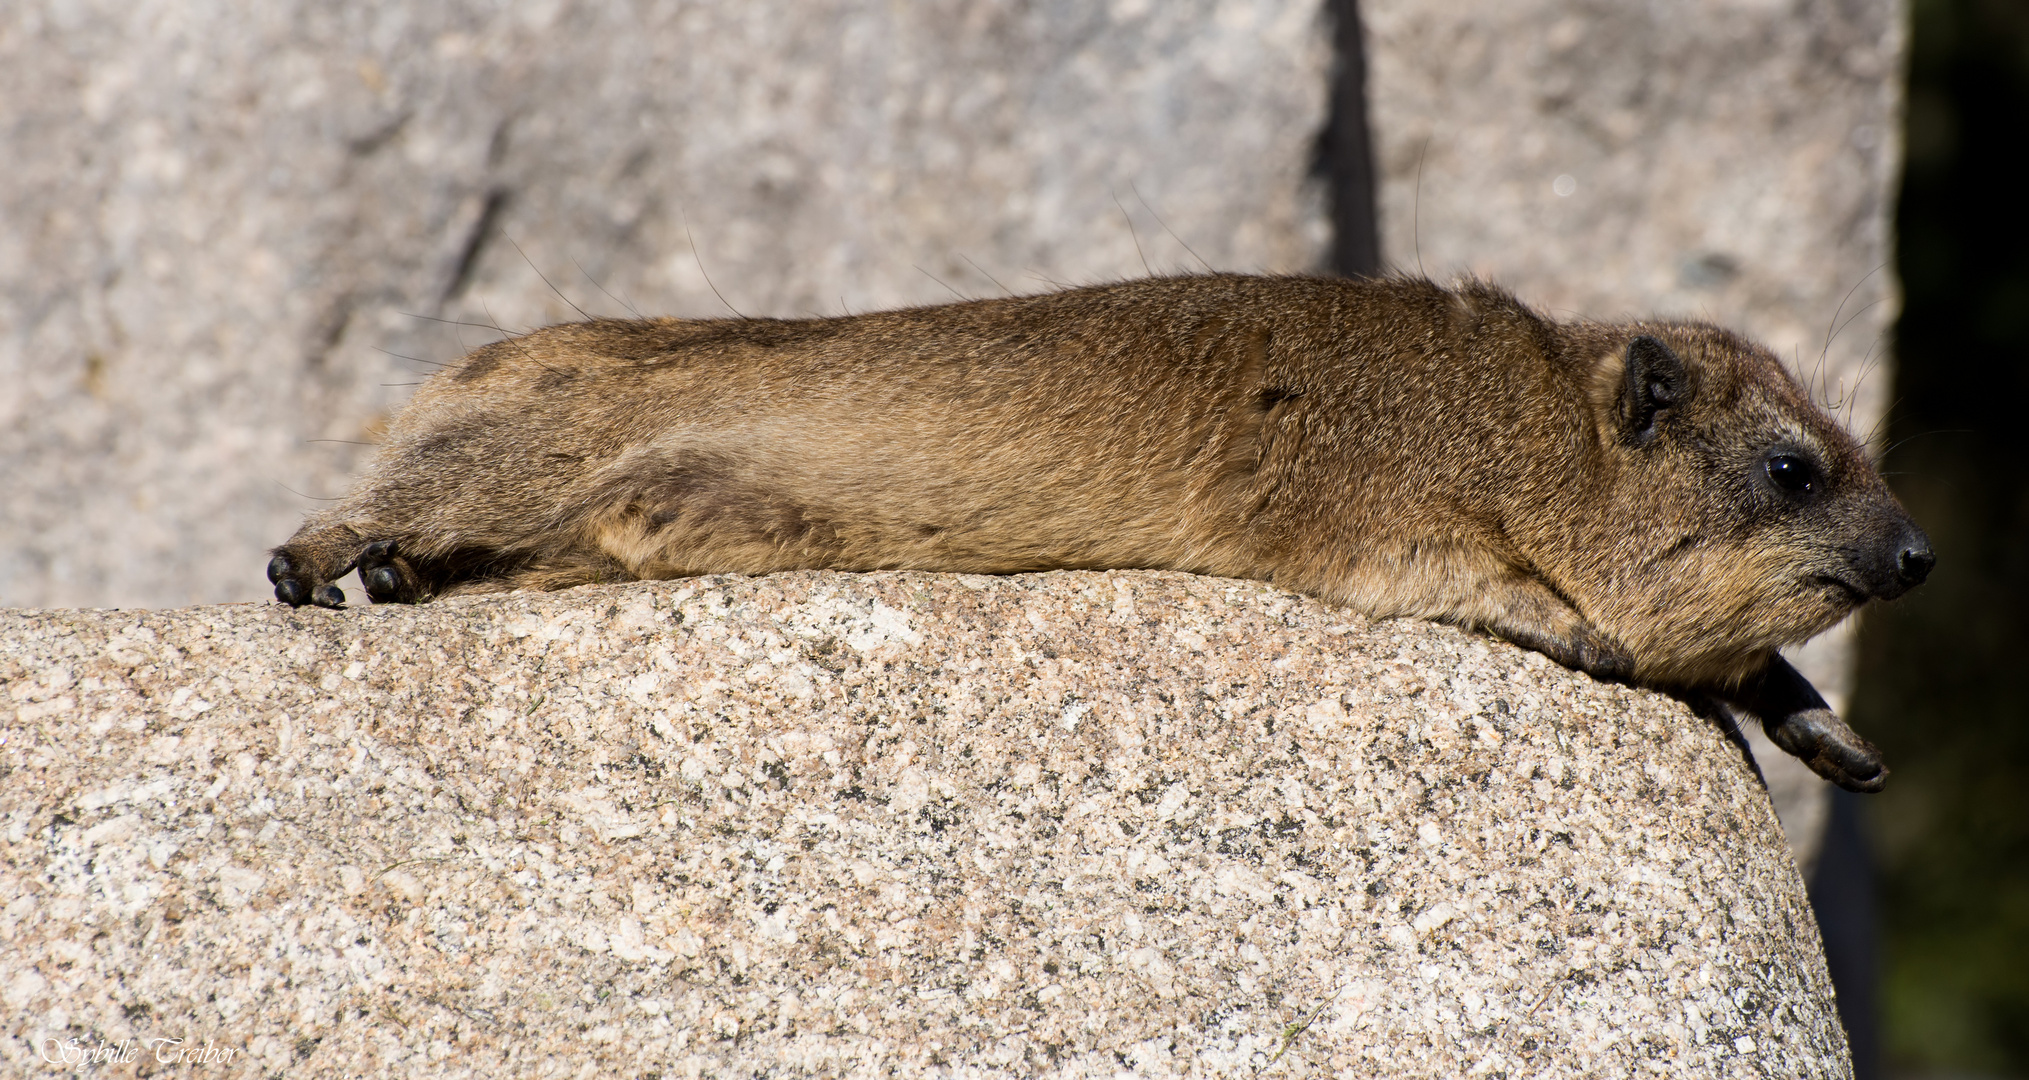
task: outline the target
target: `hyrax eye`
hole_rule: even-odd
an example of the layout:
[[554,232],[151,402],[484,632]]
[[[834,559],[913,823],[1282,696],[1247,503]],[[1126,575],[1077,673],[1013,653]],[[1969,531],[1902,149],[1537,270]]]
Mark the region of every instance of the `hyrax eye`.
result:
[[1794,495],[1809,495],[1816,491],[1819,483],[1815,468],[1806,460],[1793,454],[1774,454],[1766,460],[1765,467],[1768,477],[1779,489]]

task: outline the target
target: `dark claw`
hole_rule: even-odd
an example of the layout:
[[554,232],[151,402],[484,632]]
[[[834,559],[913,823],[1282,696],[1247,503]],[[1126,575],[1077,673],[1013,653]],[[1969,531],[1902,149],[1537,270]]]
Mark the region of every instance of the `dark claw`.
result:
[[[310,601],[309,588],[298,578],[280,578],[275,582],[275,594],[277,599],[293,607],[300,607]],[[282,562],[282,557],[278,556],[275,561]],[[273,563],[269,570],[273,575]]]
[[344,592],[334,584],[327,583],[317,587],[312,594],[312,600],[317,606],[336,609],[343,607],[345,600]]
[[374,542],[366,546],[362,551],[361,556],[362,560],[370,558],[377,560],[391,559],[395,554],[395,541],[390,539]]
[[267,575],[270,581],[279,587],[283,584],[284,578],[292,572],[294,568],[293,564],[286,555],[277,553],[271,560],[267,568]]

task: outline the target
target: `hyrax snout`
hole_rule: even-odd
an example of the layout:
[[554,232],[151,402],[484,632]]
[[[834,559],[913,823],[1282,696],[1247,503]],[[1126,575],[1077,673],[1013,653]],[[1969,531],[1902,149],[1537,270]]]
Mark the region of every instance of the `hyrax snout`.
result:
[[268,571],[281,601],[335,607],[344,601],[333,580],[356,566],[373,601],[722,572],[906,569],[1001,573],[1066,568],[1160,568],[1260,579],[1375,615],[1434,618],[1489,631],[1598,676],[1715,695],[1760,715],[1780,743],[1844,786],[1874,791],[1886,775],[1879,759],[1774,652],[1826,629],[1872,598],[1893,598],[1924,579],[1934,560],[1927,540],[1897,503],[1856,441],[1811,401],[1770,352],[1718,327],[1689,323],[1553,322],[1488,284],[1212,275],[1135,281],[1049,294],[826,319],[600,320],[554,326],[482,347],[428,381],[393,426],[366,480],[275,551]]

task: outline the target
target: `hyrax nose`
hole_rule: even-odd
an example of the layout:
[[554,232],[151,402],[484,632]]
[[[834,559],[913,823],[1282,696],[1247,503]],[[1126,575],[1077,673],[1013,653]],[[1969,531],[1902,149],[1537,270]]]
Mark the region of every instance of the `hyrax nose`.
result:
[[1897,561],[1898,578],[1904,589],[1912,588],[1923,583],[1935,565],[1936,559],[1927,537],[1919,530],[1912,528],[1902,544]]
[[1886,600],[1894,599],[1920,584],[1926,579],[1936,561],[1928,537],[1912,523],[1905,521],[1887,536],[1882,538],[1874,549],[1871,572],[1866,573],[1869,583],[1868,589],[1876,597]]

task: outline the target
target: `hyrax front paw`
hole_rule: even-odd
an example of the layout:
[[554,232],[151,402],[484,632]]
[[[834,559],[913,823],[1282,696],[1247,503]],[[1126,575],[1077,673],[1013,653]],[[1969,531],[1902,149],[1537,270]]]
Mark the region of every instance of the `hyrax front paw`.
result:
[[1584,672],[1601,681],[1627,682],[1632,676],[1634,668],[1633,659],[1621,645],[1581,623],[1562,635],[1532,627],[1498,627],[1495,632],[1515,644],[1542,653],[1563,666]]
[[1565,663],[1604,681],[1626,682],[1634,675],[1634,660],[1620,644],[1582,625],[1570,636],[1571,659]]
[[1882,790],[1889,772],[1879,751],[1835,714],[1814,687],[1781,656],[1773,655],[1761,674],[1745,683],[1731,700],[1762,720],[1765,732],[1778,747],[1799,759],[1821,777],[1851,792],[1872,793]]
[[1773,718],[1764,718],[1764,730],[1776,745],[1802,761],[1821,777],[1847,790],[1862,793],[1876,793],[1883,789],[1888,772],[1880,752],[1827,708],[1801,710]]

